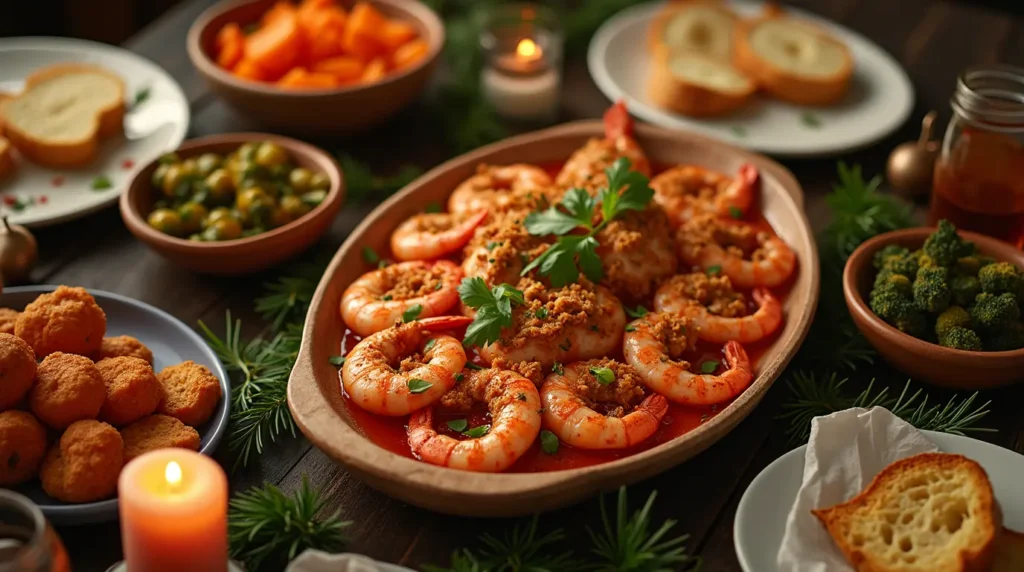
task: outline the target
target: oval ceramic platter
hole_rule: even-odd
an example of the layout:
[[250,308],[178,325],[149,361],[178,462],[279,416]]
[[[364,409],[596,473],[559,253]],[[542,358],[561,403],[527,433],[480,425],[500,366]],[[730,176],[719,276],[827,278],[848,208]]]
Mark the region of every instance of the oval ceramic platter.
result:
[[367,269],[360,255],[364,247],[386,252],[391,232],[406,218],[422,211],[430,202],[443,204],[456,185],[476,172],[478,163],[501,164],[519,163],[546,164],[563,161],[590,138],[603,136],[602,124],[596,120],[568,124],[504,140],[454,159],[425,174],[374,210],[351,234],[331,262],[315,294],[306,321],[300,353],[288,387],[288,403],[302,432],[330,457],[379,490],[418,506],[441,512],[473,516],[509,516],[527,514],[566,505],[593,494],[654,475],[687,460],[719,440],[749,414],[797,350],[811,322],[818,295],[818,262],[816,247],[807,220],[791,193],[800,195],[799,185],[788,171],[771,161],[702,136],[674,132],[646,125],[637,125],[635,136],[654,164],[694,163],[722,172],[735,172],[744,162],[755,162],[763,176],[761,203],[765,217],[798,254],[799,269],[786,304],[787,318],[782,332],[761,358],[756,379],[746,391],[716,415],[681,437],[627,457],[588,467],[547,472],[490,474],[467,472],[430,465],[389,451],[369,441],[349,416],[340,387],[339,371],[329,360],[338,354],[345,327],[338,312],[343,290]]
[[[803,157],[832,155],[863,147],[882,138],[901,126],[912,111],[914,99],[913,85],[899,63],[881,48],[859,34],[813,14],[786,6],[786,11],[822,26],[848,47],[854,60],[854,73],[849,91],[843,101],[832,107],[802,107],[766,97],[758,97],[746,108],[726,117],[702,119],[688,117],[656,107],[646,96],[648,66],[647,35],[650,22],[663,7],[663,1],[638,5],[624,10],[606,22],[593,37],[588,50],[588,68],[599,89],[612,100],[624,99],[632,113],[645,120],[663,127],[697,132],[728,141],[734,144],[776,156]],[[762,12],[764,4],[756,1],[732,0],[727,4],[741,16],[755,16]]]
[[[734,543],[738,559],[744,572],[774,572],[778,570],[776,560],[785,530],[787,518],[802,482],[806,445],[802,445],[777,459],[767,467],[752,481],[739,502],[734,523]],[[937,445],[940,451],[963,455],[979,463],[984,469],[992,483],[994,493],[1002,511],[1004,527],[1018,531],[1024,530],[1024,490],[1021,486],[1021,477],[1024,473],[1024,456],[995,445],[966,437],[924,430],[928,439]]]
[[123,135],[101,141],[97,158],[88,166],[78,169],[56,169],[37,165],[16,156],[17,167],[14,173],[0,181],[0,195],[3,209],[11,222],[35,228],[47,226],[81,217],[113,204],[129,182],[135,169],[167,151],[175,149],[183,141],[189,125],[190,115],[188,102],[178,84],[159,66],[124,49],[88,41],[64,38],[23,37],[0,40],[0,92],[13,95],[21,90],[26,77],[40,68],[62,63],[87,63],[103,67],[119,75],[125,83],[126,109]]
[[[107,316],[107,336],[130,335],[137,338],[153,352],[155,372],[189,359],[210,369],[220,381],[223,396],[210,420],[197,429],[201,437],[200,452],[210,455],[216,448],[226,428],[230,406],[230,391],[229,378],[215,354],[198,334],[175,317],[150,305],[113,293],[88,289]],[[75,525],[113,520],[117,518],[118,504],[116,499],[77,504],[65,503],[48,496],[37,481],[14,488],[35,502],[51,522],[60,525]],[[54,290],[55,286],[39,285],[5,288],[0,296],[0,306],[20,310],[39,295]]]

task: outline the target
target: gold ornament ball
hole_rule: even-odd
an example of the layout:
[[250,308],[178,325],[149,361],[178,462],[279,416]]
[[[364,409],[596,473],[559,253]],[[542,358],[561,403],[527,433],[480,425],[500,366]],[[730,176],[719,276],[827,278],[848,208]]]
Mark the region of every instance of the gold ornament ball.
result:
[[19,225],[11,225],[6,216],[2,216],[0,228],[0,273],[3,283],[9,284],[22,282],[26,280],[36,263],[38,255],[38,246],[35,238],[28,229]]
[[935,163],[939,152],[938,142],[930,140],[932,124],[935,118],[935,112],[929,112],[922,122],[922,132],[917,142],[906,142],[897,146],[890,155],[887,164],[887,177],[890,184],[897,190],[912,196],[921,196],[927,194],[931,189]]

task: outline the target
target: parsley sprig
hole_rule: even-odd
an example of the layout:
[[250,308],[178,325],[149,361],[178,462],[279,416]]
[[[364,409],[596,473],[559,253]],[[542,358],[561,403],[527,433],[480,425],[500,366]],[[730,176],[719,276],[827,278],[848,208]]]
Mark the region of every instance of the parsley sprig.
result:
[[[613,165],[605,170],[609,185],[600,191],[596,199],[580,188],[570,189],[559,204],[528,215],[523,223],[530,234],[541,236],[553,234],[558,236],[557,242],[523,268],[521,275],[525,275],[536,269],[540,275],[548,277],[554,287],[558,288],[576,281],[581,270],[591,281],[597,282],[604,276],[603,265],[596,251],[598,244],[596,236],[606,225],[624,212],[644,210],[655,193],[649,186],[649,179],[641,173],[631,170],[630,160],[620,157]],[[601,220],[595,224],[595,217],[598,213]],[[586,234],[576,233],[580,229],[586,230]]]
[[523,293],[511,285],[503,284],[489,288],[481,277],[472,277],[463,279],[458,288],[458,292],[463,303],[477,311],[474,321],[468,326],[463,344],[483,346],[496,341],[500,338],[501,329],[512,325],[512,305],[524,303]]

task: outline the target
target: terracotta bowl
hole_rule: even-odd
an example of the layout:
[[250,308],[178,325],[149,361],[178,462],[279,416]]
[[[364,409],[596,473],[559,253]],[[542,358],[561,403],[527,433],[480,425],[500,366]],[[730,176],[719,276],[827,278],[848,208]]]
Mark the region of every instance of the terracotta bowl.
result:
[[[873,265],[874,253],[893,243],[916,251],[935,228],[915,228],[886,233],[873,238],[857,248],[846,262],[843,277],[843,286],[846,303],[856,325],[886,361],[913,379],[958,389],[986,389],[1008,384],[1024,378],[1024,350],[996,352],[975,352],[952,349],[915,338],[892,327],[872,312],[867,301],[877,272]],[[983,254],[1024,267],[1024,253],[1007,243],[982,235],[961,231],[962,237],[975,243],[979,251]]]
[[150,181],[153,172],[159,164],[159,159],[153,160],[135,173],[126,192],[120,198],[120,210],[126,226],[140,240],[171,261],[195,272],[220,275],[236,275],[254,273],[274,266],[304,251],[329,229],[343,202],[344,184],[340,168],[328,153],[311,145],[290,138],[260,133],[235,133],[217,135],[189,140],[175,151],[183,159],[209,152],[227,154],[246,142],[270,140],[276,143],[288,151],[296,165],[327,174],[331,182],[327,195],[321,204],[302,217],[290,223],[253,236],[234,240],[214,242],[197,242],[168,235],[153,228],[147,223],[146,218],[157,198]]
[[810,326],[818,296],[819,273],[815,242],[804,214],[793,197],[801,194],[799,185],[788,171],[768,159],[704,137],[642,125],[637,127],[636,137],[656,164],[696,163],[722,172],[733,172],[746,161],[759,165],[763,178],[762,207],[769,222],[798,253],[799,271],[786,304],[787,316],[782,333],[760,360],[757,377],[748,389],[713,418],[687,434],[659,446],[619,460],[585,468],[541,473],[482,474],[443,468],[394,454],[370,442],[350,418],[340,390],[339,370],[328,361],[339,352],[344,326],[339,314],[339,302],[346,287],[369,268],[360,258],[363,246],[386,252],[390,234],[398,224],[432,202],[443,204],[455,186],[475,172],[478,163],[507,164],[517,162],[540,164],[563,161],[590,138],[604,136],[601,122],[587,120],[515,137],[463,155],[435,168],[383,203],[355,229],[334,257],[315,294],[305,326],[300,354],[288,387],[288,404],[302,432],[322,451],[374,487],[411,504],[441,512],[472,516],[510,516],[527,514],[566,505],[598,492],[654,475],[687,460],[723,437],[751,412],[797,350]]
[[378,83],[323,89],[295,90],[282,89],[273,84],[242,80],[218,66],[211,56],[217,32],[227,23],[236,22],[243,26],[256,22],[277,0],[227,0],[216,4],[200,15],[190,28],[187,37],[187,50],[192,63],[206,79],[213,90],[231,106],[277,131],[307,136],[339,136],[354,133],[386,120],[415,99],[425,90],[445,41],[444,26],[436,14],[421,2],[409,0],[372,0],[375,7],[388,16],[409,22],[429,44],[429,52],[421,61],[401,72],[391,73]]

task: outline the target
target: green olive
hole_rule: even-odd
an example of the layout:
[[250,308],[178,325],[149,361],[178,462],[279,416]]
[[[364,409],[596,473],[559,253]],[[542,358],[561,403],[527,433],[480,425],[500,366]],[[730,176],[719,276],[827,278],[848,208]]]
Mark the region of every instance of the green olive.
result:
[[168,164],[160,163],[154,171],[151,177],[151,184],[155,187],[162,189],[163,181],[168,168]]
[[292,170],[289,175],[289,185],[298,193],[302,193],[311,189],[311,181],[313,176],[312,172],[307,169],[299,167]]
[[197,160],[197,166],[199,174],[205,177],[220,167],[222,163],[222,159],[219,155],[212,153],[204,153]]
[[270,217],[270,222],[272,227],[277,227],[282,226],[291,222],[294,220],[290,213],[280,206],[276,206],[271,210]]
[[165,195],[169,197],[174,197],[178,186],[184,178],[185,174],[180,163],[168,165],[162,181],[162,189]]
[[259,187],[249,187],[239,192],[236,201],[236,208],[243,213],[248,213],[256,204],[272,202],[266,191]]
[[219,168],[210,173],[205,180],[209,193],[212,202],[216,204],[227,204],[231,202],[234,191],[234,187],[229,172],[223,168]]
[[322,190],[315,191],[312,191],[302,194],[300,200],[311,208],[315,207],[322,203],[326,196],[326,191]]
[[325,173],[314,173],[310,180],[310,190],[329,190],[331,183],[330,179]]
[[241,145],[236,152],[238,158],[245,161],[252,161],[255,155],[257,147],[257,143],[250,143],[252,142]]
[[161,232],[172,235],[177,235],[181,233],[182,225],[182,221],[180,215],[174,210],[164,208],[155,210],[149,214],[147,221],[153,228]]
[[280,207],[286,211],[293,219],[297,219],[311,211],[312,207],[304,202],[299,196],[294,195],[282,197],[280,201]]
[[181,162],[180,166],[184,174],[189,175],[194,175],[199,172],[198,165],[198,161],[194,158],[188,158]]
[[236,219],[224,217],[217,220],[209,225],[203,234],[204,239],[216,241],[219,240],[232,240],[240,237],[242,233],[242,228],[240,223]]
[[267,168],[285,164],[289,159],[287,151],[279,145],[269,141],[266,141],[259,144],[256,150],[254,158],[255,162]]
[[199,203],[195,202],[188,202],[180,207],[178,211],[181,221],[181,227],[184,232],[192,233],[199,230],[203,225],[203,221],[206,217],[208,213],[206,207]]
[[226,207],[217,207],[212,209],[206,217],[204,223],[204,228],[209,227],[214,222],[222,218],[231,218],[237,220],[232,210]]

